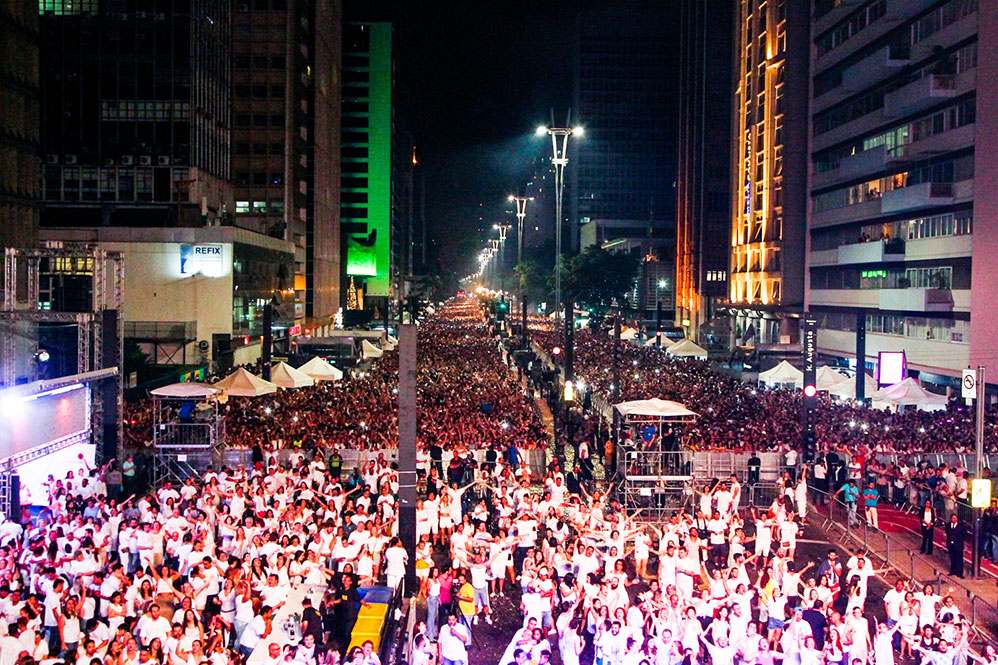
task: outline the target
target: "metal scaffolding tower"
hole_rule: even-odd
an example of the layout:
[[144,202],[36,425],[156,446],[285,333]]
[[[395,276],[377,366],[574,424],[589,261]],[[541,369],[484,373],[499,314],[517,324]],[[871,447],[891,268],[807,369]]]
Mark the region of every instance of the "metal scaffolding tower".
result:
[[[98,459],[105,458],[105,413],[114,410],[113,421],[117,429],[117,452],[120,453],[123,440],[122,420],[123,396],[123,378],[121,368],[123,353],[123,331],[124,267],[122,254],[101,249],[91,243],[32,249],[5,249],[3,283],[3,308],[0,315],[0,384],[8,387],[25,380],[35,380],[37,376],[18,376],[18,360],[25,364],[23,348],[29,345],[34,355],[39,349],[39,325],[51,323],[69,324],[76,327],[76,366],[70,374],[79,374],[116,367],[120,370],[102,381],[114,381],[113,391],[104,385],[91,391],[91,421],[92,443],[96,444]],[[50,300],[41,300],[42,281],[56,275],[81,277],[80,285],[89,284],[89,300],[82,311],[57,311]],[[22,352],[17,351],[20,341]]]

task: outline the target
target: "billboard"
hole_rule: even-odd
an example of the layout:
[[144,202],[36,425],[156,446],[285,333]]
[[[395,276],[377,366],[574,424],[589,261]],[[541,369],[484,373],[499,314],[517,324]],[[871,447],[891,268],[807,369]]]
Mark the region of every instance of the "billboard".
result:
[[878,364],[878,383],[881,385],[893,385],[901,382],[906,376],[906,360],[904,351],[894,352],[883,351],[879,353]]

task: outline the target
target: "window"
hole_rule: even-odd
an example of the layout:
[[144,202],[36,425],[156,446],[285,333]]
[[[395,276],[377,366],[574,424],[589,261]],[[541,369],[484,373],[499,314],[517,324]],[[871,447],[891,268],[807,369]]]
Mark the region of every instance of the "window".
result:
[[267,182],[267,174],[263,172],[255,172],[252,177],[253,185],[258,186],[265,186]]
[[247,213],[250,211],[250,201],[236,201],[236,214]]
[[266,127],[267,123],[267,114],[254,114],[253,119],[253,125],[256,127]]
[[266,155],[267,144],[263,143],[253,143],[253,155]]
[[237,142],[235,145],[237,155],[250,155],[250,144],[245,142]]
[[284,205],[283,201],[271,201],[269,204],[271,213],[283,213]]
[[279,173],[271,173],[269,177],[270,183],[272,185],[279,186],[283,184],[283,174]]
[[252,208],[254,213],[266,213],[267,203],[264,201],[252,201]]
[[235,178],[235,184],[238,186],[248,186],[250,182],[250,176],[249,172],[237,172]]
[[278,69],[286,69],[286,60],[285,56],[275,56],[270,57],[270,64],[271,68]]

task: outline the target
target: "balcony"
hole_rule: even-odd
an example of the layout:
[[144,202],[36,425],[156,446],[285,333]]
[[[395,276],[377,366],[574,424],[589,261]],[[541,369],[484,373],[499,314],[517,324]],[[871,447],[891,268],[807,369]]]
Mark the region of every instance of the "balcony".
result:
[[881,145],[870,149],[850,155],[840,160],[838,174],[841,179],[850,179],[874,172],[883,171],[886,157],[886,147]]
[[951,204],[954,198],[952,183],[923,183],[885,192],[881,199],[881,214],[887,214],[935,206]]
[[862,90],[894,74],[896,69],[908,64],[910,57],[910,49],[899,47],[886,46],[846,69],[843,73],[841,91],[852,93]]
[[876,263],[894,261],[903,261],[905,257],[905,242],[900,239],[894,239],[887,241],[878,240],[839,246],[838,251],[838,264]]
[[930,74],[886,95],[885,94],[883,112],[885,118],[895,118],[925,110],[942,99],[954,97],[957,93],[956,77],[952,75]]
[[889,167],[926,159],[935,156],[969,147],[974,145],[975,129],[976,125],[973,123],[960,127],[925,138],[912,143],[897,146],[886,152],[885,165]]
[[953,312],[954,303],[953,292],[949,289],[913,288],[879,289],[879,309],[895,311],[930,312]]
[[808,305],[831,306],[874,309],[878,308],[878,291],[874,289],[811,289],[809,293]]

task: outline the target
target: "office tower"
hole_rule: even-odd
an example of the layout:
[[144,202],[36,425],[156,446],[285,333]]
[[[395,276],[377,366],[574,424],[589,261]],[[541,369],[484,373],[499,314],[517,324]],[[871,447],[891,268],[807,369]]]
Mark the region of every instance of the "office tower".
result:
[[0,12],[0,44],[4,44],[4,56],[0,62],[0,161],[0,248],[13,247],[32,247],[36,241],[38,218],[37,202],[40,191],[40,176],[38,156],[39,133],[38,84],[38,0],[10,0]]
[[236,3],[233,21],[233,164],[236,224],[295,244],[295,319],[306,317],[305,325],[311,329],[329,323],[339,305],[339,91],[341,6],[338,2],[261,0]]
[[798,317],[804,303],[804,260],[807,190],[807,130],[809,45],[808,38],[809,3],[790,0],[746,0],[735,7],[736,82],[734,105],[732,160],[732,215],[729,296],[737,343],[759,347],[782,342],[798,342]]
[[[247,4],[220,0],[168,0],[152,3],[99,0],[42,0],[39,6],[41,57],[41,138],[44,176],[40,239],[52,246],[93,248],[123,253],[126,279],[122,316],[126,338],[140,345],[157,364],[215,363],[217,368],[254,361],[260,354],[265,304],[277,299],[280,309],[275,321],[290,329],[295,317],[295,275],[302,262],[299,239],[243,227],[234,205],[232,186],[232,63],[233,13],[248,14]],[[52,261],[41,271],[38,295],[40,308],[60,309],[60,302],[87,301],[87,288],[99,275],[88,262]],[[263,105],[250,121],[260,133],[284,125],[289,111]],[[274,26],[265,23],[267,38],[277,35]]]
[[819,351],[831,358],[856,360],[858,331],[865,331],[864,367],[875,370],[880,351],[905,351],[908,368],[928,382],[957,386],[961,368],[982,363],[998,378],[995,352],[998,321],[992,301],[997,289],[998,194],[994,193],[998,164],[992,149],[998,136],[998,9],[994,1],[960,0],[879,0],[860,3],[817,2],[812,19],[814,46],[811,111],[809,253],[809,307],[819,316]]
[[412,142],[402,127],[398,109],[397,42],[395,27],[391,22],[363,20],[362,12],[351,13],[348,8],[344,25],[343,73],[341,214],[345,253],[345,283],[352,281],[363,297],[358,302],[359,308],[367,308],[366,298],[374,298],[383,307],[404,297],[404,283],[409,241],[407,231],[413,161]]
[[731,173],[730,169],[733,66],[732,22],[734,15],[732,0],[684,0],[681,9],[680,37],[679,130],[677,179],[676,324],[684,327],[689,338],[700,340],[701,326],[714,318],[713,302],[727,296],[728,250]]
[[[581,12],[577,17],[574,93],[571,122],[584,125],[586,135],[570,141],[567,175],[573,186],[566,191],[567,225],[564,232],[566,254],[578,247],[581,227],[598,221],[611,227],[639,229],[635,240],[655,236],[663,240],[643,264],[641,282],[652,287],[638,289],[642,294],[632,299],[631,306],[646,313],[662,302],[671,321],[674,298],[675,183],[677,162],[678,66],[678,10],[669,3],[653,3],[639,0],[612,8]],[[583,234],[588,238],[602,235],[601,230]],[[554,123],[564,123],[564,119],[556,114]]]
[[187,226],[221,222],[232,213],[230,178],[230,69],[231,3],[224,0],[177,0],[148,7],[117,2],[42,0],[40,4],[43,184],[42,226]]

